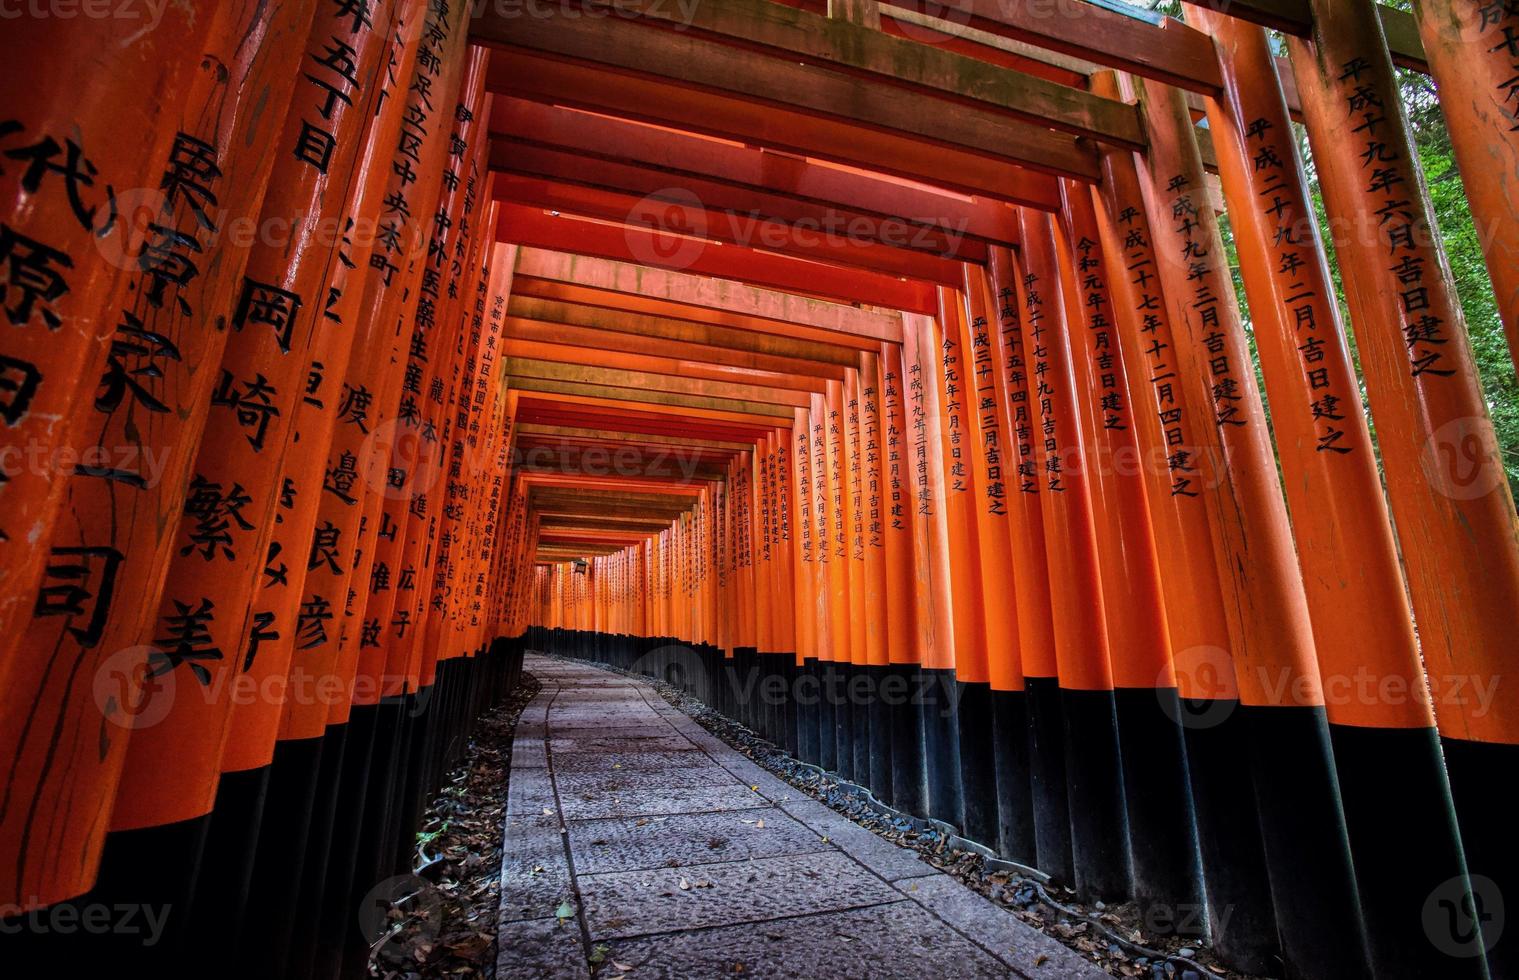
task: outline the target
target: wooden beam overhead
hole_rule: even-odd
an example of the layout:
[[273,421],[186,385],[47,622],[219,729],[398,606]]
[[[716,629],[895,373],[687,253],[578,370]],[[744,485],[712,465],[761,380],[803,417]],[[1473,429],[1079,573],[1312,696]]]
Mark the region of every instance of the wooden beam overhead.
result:
[[603,348],[539,342],[509,337],[497,351],[509,357],[531,358],[697,379],[714,382],[748,385],[797,392],[826,392],[826,381],[818,378],[801,377],[775,372],[754,371],[668,357],[612,351]]
[[707,39],[612,18],[560,17],[507,17],[490,13],[473,21],[475,42],[544,54],[561,59],[594,64],[783,109],[790,109],[950,145],[1052,174],[1095,182],[1099,176],[1094,152],[1074,136],[1013,119],[1005,113],[979,109],[916,90],[904,90],[813,65],[739,49]]
[[648,337],[852,367],[857,364],[857,347],[754,332],[711,325],[518,296],[509,300],[508,316],[514,318],[597,328],[603,330]]
[[[851,245],[865,243],[946,258],[985,263],[988,240],[968,234],[963,224],[956,228],[953,216],[925,224],[894,215],[848,209],[833,202],[815,202],[757,187],[730,184],[636,163],[591,156],[581,149],[551,148],[509,139],[492,139],[491,170],[500,176],[492,182],[494,198],[538,203],[518,195],[508,176],[549,181],[630,195],[637,201],[637,213],[668,223],[670,214],[662,202],[688,203],[693,198],[719,220],[708,219],[709,237],[724,237],[714,231],[741,228],[734,216],[785,225],[791,238],[814,252],[818,243],[836,241]],[[1000,202],[988,202],[1010,216],[1015,210]],[[850,262],[848,255],[833,260]],[[1017,245],[998,238],[998,244]]]
[[504,370],[510,378],[527,378],[580,383],[618,389],[631,389],[641,392],[658,392],[777,406],[808,407],[811,398],[805,393],[756,385],[706,380],[661,373],[646,372],[545,359],[507,356]]
[[555,215],[546,210],[502,201],[497,206],[497,240],[522,246],[660,267],[826,299],[926,314],[937,307],[932,284],[857,268],[844,267],[737,245],[716,244],[706,240],[569,215]]
[[798,358],[781,357],[727,349],[696,343],[683,343],[615,332],[597,327],[569,325],[555,322],[509,317],[505,326],[511,339],[535,343],[561,343],[638,355],[663,355],[688,361],[769,372],[782,372],[801,377],[843,381],[847,367],[840,364],[825,364]]
[[770,321],[776,325],[792,325],[869,341],[872,347],[878,342],[902,343],[902,316],[893,310],[869,309],[754,286],[744,283],[620,262],[529,248],[519,251],[515,275],[681,304],[746,318],[744,322],[731,322],[727,325],[764,330],[764,325],[752,321]]
[[567,396],[584,401],[597,401],[630,407],[658,406],[699,417],[724,418],[753,425],[760,425],[769,422],[777,427],[789,427],[793,418],[792,408],[750,401],[631,389],[570,381],[550,380],[508,375],[510,386],[520,391],[551,395]]
[[753,444],[699,438],[675,436],[657,436],[564,426],[551,426],[535,424],[523,424],[516,427],[518,435],[545,437],[586,439],[607,442],[622,442],[653,447],[685,447],[723,450],[736,453],[751,450]]
[[[1301,37],[1311,36],[1313,20],[1309,0],[1201,0],[1200,5],[1240,19],[1249,20],[1275,30]],[[1414,15],[1385,5],[1378,5],[1377,9],[1392,59],[1397,65],[1428,74],[1429,67]]]
[[872,80],[921,91],[934,91],[971,106],[991,107],[1034,125],[1138,149],[1145,141],[1135,107],[932,46],[886,35],[880,29],[764,0],[712,0],[681,7],[658,0],[592,0],[597,6],[604,5],[685,30],[700,32],[751,49],[783,53],[789,61],[815,62]]
[[663,80],[638,77],[594,65],[576,64],[526,52],[505,49],[492,52],[487,82],[490,91],[551,105],[563,105],[860,168],[966,194],[1031,205],[1049,195],[1051,177],[1012,162],[914,137],[713,92],[698,91]]
[[[701,178],[847,210],[894,216],[914,225],[937,226],[982,240],[1017,245],[1017,215],[1005,201],[961,195],[903,179],[660,126],[499,95],[493,99],[491,111],[492,139],[574,151],[582,156],[614,159],[676,176]],[[1006,196],[1020,195],[1016,203],[1048,211],[1059,209],[1058,191],[1052,178],[1025,171],[1026,180],[1003,189]],[[493,166],[498,164],[498,154],[492,151]]]
[[[850,237],[841,232],[823,233],[813,231],[806,223],[760,217],[738,210],[721,209],[696,194],[690,184],[671,185],[666,177],[648,192],[590,186],[579,180],[571,182],[556,176],[528,176],[498,172],[493,182],[495,199],[564,214],[601,220],[655,233],[675,233],[694,241],[756,248],[782,255],[951,286],[961,281],[960,261],[924,250],[899,248],[868,237]],[[586,171],[570,157],[560,161],[568,174]]]
[[[1030,3],[1019,0],[935,0],[937,18],[952,28],[963,26],[1021,40],[1046,49],[1182,87],[1214,94],[1222,90],[1222,81],[1212,40],[1201,32],[1169,17],[1159,24],[1091,4],[1076,2]],[[922,11],[921,0],[881,0],[886,7]]]

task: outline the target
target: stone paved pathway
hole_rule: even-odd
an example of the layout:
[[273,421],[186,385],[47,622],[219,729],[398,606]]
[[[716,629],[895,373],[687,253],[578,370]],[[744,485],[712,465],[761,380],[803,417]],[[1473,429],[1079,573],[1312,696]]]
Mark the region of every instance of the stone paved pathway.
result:
[[542,682],[542,691],[523,712],[516,731],[505,834],[498,978],[589,977],[592,951],[605,946],[599,977],[762,977],[851,978],[1103,978],[1107,974],[903,849],[867,831],[754,764],[659,697],[646,683],[597,668],[530,655],[524,667]]

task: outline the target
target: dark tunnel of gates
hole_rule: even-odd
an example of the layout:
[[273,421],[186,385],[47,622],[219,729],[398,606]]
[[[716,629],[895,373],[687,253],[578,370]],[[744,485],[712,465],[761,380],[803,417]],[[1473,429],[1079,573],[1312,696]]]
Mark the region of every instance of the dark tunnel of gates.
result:
[[[888,0],[708,0],[681,10],[646,0],[578,0],[540,10],[447,0],[242,0],[61,16],[57,0],[0,20],[0,312],[0,969],[37,960],[68,968],[329,978],[365,975],[370,943],[355,913],[415,870],[421,819],[486,713],[518,689],[526,650],[580,658],[666,680],[805,761],[1071,888],[1083,901],[1136,902],[1151,933],[1195,938],[1240,973],[1301,978],[1519,977],[1517,834],[1508,807],[1518,762],[1519,517],[1395,71],[1433,78],[1512,353],[1519,344],[1519,8],[1469,0],[1186,3],[1175,18],[1111,0],[1056,5]],[[79,927],[95,910],[146,909],[152,931]]]

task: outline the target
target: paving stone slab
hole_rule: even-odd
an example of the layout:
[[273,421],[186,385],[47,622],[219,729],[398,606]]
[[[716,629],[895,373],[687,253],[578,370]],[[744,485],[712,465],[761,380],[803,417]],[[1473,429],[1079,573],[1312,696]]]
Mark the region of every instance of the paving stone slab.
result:
[[[597,734],[589,734],[584,736],[560,737],[558,732],[548,743],[551,750],[558,756],[585,753],[605,754],[629,752],[676,752],[695,753],[699,751],[697,746],[684,736],[671,732],[667,728],[657,731],[650,729],[648,734],[639,734],[633,737],[622,735],[610,735],[597,729]],[[639,730],[623,729],[630,732]]]
[[554,725],[550,738],[555,739],[567,739],[600,738],[638,740],[648,738],[660,738],[681,737],[667,723],[614,726],[599,725],[591,726],[572,726]]
[[874,872],[889,881],[934,873],[933,867],[923,861],[915,850],[899,846],[880,837],[851,820],[812,798],[803,796],[777,803],[783,810],[815,832],[826,837]]
[[945,927],[943,923],[909,901],[861,909],[810,915],[765,923],[719,927],[609,943],[609,959],[633,967],[629,977],[681,980],[735,975],[802,980],[826,978],[951,978],[970,980],[1007,977],[1007,966]]
[[590,976],[587,956],[577,923],[572,919],[561,921],[555,918],[531,920],[516,920],[503,923],[498,932],[498,958],[497,977],[506,980],[529,978],[548,980],[583,980]]
[[586,874],[706,864],[829,849],[817,834],[775,808],[765,808],[740,811],[570,822],[568,826],[577,874]]
[[[708,769],[718,768],[706,753],[698,751],[642,751],[637,747],[624,747],[623,751],[600,753],[572,753],[556,758],[554,768],[561,776],[574,773],[598,773],[654,774],[696,766]],[[731,779],[732,774],[722,768],[723,773]]]
[[600,795],[625,796],[635,794],[657,797],[668,790],[714,788],[738,783],[727,771],[709,762],[703,765],[669,766],[649,772],[620,771],[556,772],[556,778],[561,794],[584,798]]
[[742,785],[730,782],[726,785],[680,789],[668,788],[653,796],[635,791],[613,796],[598,792],[589,792],[581,795],[562,791],[560,799],[565,820],[591,818],[737,810],[768,806],[769,802]]
[[[829,851],[692,867],[577,876],[592,940],[659,933],[682,929],[750,922],[881,904],[898,900],[899,894],[843,854]],[[712,887],[680,889],[680,879],[709,881]]]
[[536,816],[546,809],[552,811],[558,807],[553,784],[547,768],[527,768],[511,772],[508,788],[507,813],[511,815]]
[[502,921],[539,918],[553,916],[560,903],[573,896],[573,888],[562,836],[557,827],[534,826],[514,828],[510,823],[503,847],[500,912]]
[[544,741],[540,738],[515,738],[511,748],[511,766],[513,770],[528,768],[543,768],[547,766],[547,759]]
[[1109,974],[1053,938],[1024,923],[989,900],[946,875],[937,875],[898,882],[895,886],[900,892],[964,934],[1031,980],[1105,980]]

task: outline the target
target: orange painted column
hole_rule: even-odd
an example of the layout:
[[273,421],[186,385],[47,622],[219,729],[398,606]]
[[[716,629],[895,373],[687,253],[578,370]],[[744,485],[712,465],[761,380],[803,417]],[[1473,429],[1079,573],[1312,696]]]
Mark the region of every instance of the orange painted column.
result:
[[995,306],[985,268],[965,265],[963,293],[968,312],[959,336],[967,358],[967,387],[976,444],[973,452],[982,608],[988,663],[986,702],[977,718],[976,694],[960,703],[962,727],[990,732],[995,798],[982,802],[966,798],[967,813],[980,806],[984,824],[995,820],[995,834],[987,839],[1004,853],[1025,864],[1036,861],[1028,751],[1028,720],[1016,600],[1009,602],[1009,591],[1016,597],[1020,572],[1015,568],[1012,549],[1013,523],[1009,495],[1018,494],[1016,457],[1009,427],[1003,364],[992,318]]
[[1062,706],[1065,718],[1065,750],[1070,807],[1073,881],[1079,893],[1108,898],[1128,894],[1128,883],[1118,745],[1107,628],[1097,558],[1097,533],[1092,512],[1091,485],[1076,389],[1070,310],[1071,245],[1049,216],[1025,209],[1019,213],[1025,270],[1023,285],[1024,320],[1037,457],[1042,462],[1042,511]]
[[[6,269],[0,289],[0,309],[6,329],[0,353],[0,680],[13,667],[24,621],[35,614],[38,584],[52,555],[45,547],[69,482],[64,477],[78,462],[104,469],[139,470],[135,441],[108,457],[82,461],[74,451],[99,427],[88,401],[105,369],[131,281],[158,282],[136,272],[138,249],[163,238],[148,239],[164,181],[184,206],[216,211],[215,199],[181,196],[177,180],[209,192],[218,168],[206,153],[191,93],[205,50],[229,48],[238,8],[225,4],[211,16],[185,5],[161,9],[152,24],[145,8],[132,18],[39,16],[9,18],[0,45],[0,160],[0,265]],[[55,902],[62,892],[23,868],[13,902]],[[95,588],[85,587],[92,608],[102,582],[110,582],[120,560],[104,552],[87,560]],[[111,548],[88,540],[72,546]],[[87,620],[81,627],[88,637],[95,632]]]
[[[476,372],[458,398],[454,452],[463,456],[457,478],[451,462],[450,477],[464,489],[450,493],[463,496],[464,517],[454,521],[452,546],[462,552],[461,569],[452,583],[445,584],[445,611],[436,617],[441,621],[441,641],[470,657],[485,652],[486,645],[502,634],[493,628],[486,636],[493,559],[505,516],[503,492],[510,476],[510,451],[515,432],[515,396],[500,377],[499,357],[505,338],[505,313],[514,271],[516,250],[513,246],[487,243],[488,255],[477,295],[476,317],[480,318],[483,337],[476,360]],[[631,575],[631,568],[624,566],[624,575]]]
[[[1326,207],[1332,220],[1374,213],[1378,221],[1364,233],[1335,236],[1390,501],[1473,888],[1488,906],[1519,883],[1519,851],[1506,823],[1497,817],[1495,773],[1519,748],[1519,695],[1500,679],[1512,657],[1512,614],[1519,605],[1519,523],[1473,359],[1464,321],[1403,113],[1395,111],[1400,93],[1374,11],[1357,3],[1314,5],[1316,25],[1313,40],[1289,45]],[[1466,957],[1483,946],[1494,975],[1519,973],[1519,942],[1463,928],[1434,942]]]
[[886,498],[884,505],[883,564],[886,571],[886,675],[881,683],[881,701],[886,702],[892,764],[890,784],[892,806],[910,813],[925,813],[924,790],[924,748],[919,707],[913,696],[919,661],[916,618],[919,613],[919,591],[913,556],[913,531],[918,512],[912,488],[916,481],[907,418],[907,382],[902,365],[902,343],[882,343],[880,356],[881,422],[885,431],[883,473]]
[[457,646],[454,625],[461,617],[452,600],[470,590],[473,550],[481,535],[473,520],[475,488],[482,485],[473,470],[474,460],[490,449],[477,438],[469,445],[470,429],[493,423],[498,428],[488,429],[487,443],[497,437],[501,420],[493,414],[490,399],[491,373],[500,339],[486,328],[486,298],[491,278],[488,263],[494,251],[484,239],[493,234],[494,224],[486,219],[481,226],[488,231],[472,235],[467,258],[454,285],[462,294],[454,314],[466,325],[460,337],[466,357],[455,358],[443,405],[438,409],[444,477],[433,508],[437,526],[422,563],[429,593],[419,609],[423,625],[418,642],[425,658],[431,650],[434,667],[422,677],[448,669],[444,663],[468,656],[473,652]]
[[[1423,935],[1422,908],[1429,893],[1466,870],[1414,628],[1354,366],[1342,325],[1269,39],[1263,29],[1197,10],[1195,21],[1206,26],[1220,44],[1226,91],[1208,110],[1273,417],[1273,425],[1309,607],[1373,965],[1376,971],[1480,975],[1478,959],[1454,962]],[[1385,820],[1391,806],[1404,814],[1395,828]]]
[[[431,99],[430,115],[452,123],[429,129],[421,151],[430,168],[419,177],[414,195],[432,208],[381,211],[379,248],[372,259],[375,315],[389,324],[364,362],[351,364],[347,394],[361,391],[373,400],[341,436],[357,442],[358,469],[365,475],[363,496],[329,520],[352,549],[350,562],[310,562],[321,575],[320,586],[352,598],[355,620],[339,633],[339,661],[344,662],[356,651],[362,688],[356,688],[354,703],[370,705],[412,694],[411,639],[418,630],[411,599],[425,589],[416,564],[421,536],[412,530],[412,520],[426,524],[428,496],[443,472],[435,447],[437,433],[424,427],[422,402],[428,398],[432,376],[451,356],[458,324],[442,321],[443,272],[463,213],[472,154],[452,148],[455,139],[471,144],[482,107],[479,94],[484,72],[478,56],[454,58],[451,79],[465,78],[461,96],[449,103]],[[424,48],[413,75],[422,75],[435,64]],[[404,126],[397,146],[410,147],[418,134]],[[307,603],[322,599],[308,575]],[[326,512],[319,516],[318,533],[329,531]],[[421,107],[416,96],[408,99],[408,111]],[[392,251],[388,242],[399,236],[403,242]]]
[[[116,328],[92,401],[71,431],[75,442],[87,447],[71,477],[55,481],[67,496],[49,548],[44,537],[35,550],[50,556],[18,652],[27,655],[8,672],[10,698],[0,736],[12,759],[12,794],[0,819],[6,852],[13,854],[22,903],[48,904],[81,893],[94,882],[101,901],[164,899],[182,910],[169,924],[175,941],[185,933],[188,897],[204,823],[182,829],[182,855],[148,857],[128,842],[106,842],[107,824],[134,732],[138,741],[160,738],[165,728],[202,737],[205,753],[219,754],[225,692],[206,726],[195,713],[201,692],[172,687],[190,676],[157,680],[169,667],[154,617],[168,564],[182,560],[173,530],[195,502],[195,485],[187,472],[206,419],[215,371],[202,369],[207,358],[219,360],[228,341],[203,326],[232,316],[250,258],[247,227],[264,202],[273,160],[236,151],[248,140],[275,140],[294,84],[293,71],[311,25],[314,2],[271,7],[232,6],[211,33],[207,58],[217,65],[192,79],[160,185],[138,277],[110,296]],[[165,812],[153,825],[205,816],[215,784],[215,762],[187,760],[188,790],[162,802],[142,795],[131,777],[119,793]],[[248,34],[266,39],[262,45],[238,44]],[[209,659],[222,658],[215,642],[208,642]],[[233,650],[235,633],[220,637]]]
[[843,727],[846,739],[839,750],[850,754],[847,771],[841,758],[840,765],[860,784],[868,784],[870,765],[869,703],[865,694],[868,689],[867,605],[866,588],[863,445],[860,421],[860,374],[856,368],[846,371],[842,395],[841,484],[837,496],[843,504],[845,564],[848,570],[848,618],[850,626],[850,661],[844,672],[844,686],[840,707],[848,712],[848,722]]
[[859,627],[853,622],[851,568],[848,537],[849,517],[847,506],[848,446],[845,413],[846,396],[843,382],[829,381],[825,398],[826,504],[825,527],[830,562],[828,568],[830,615],[834,667],[827,693],[833,703],[834,769],[846,778],[853,778],[852,722],[853,714],[847,691],[854,657],[853,647]]
[[959,642],[954,585],[958,583],[949,514],[952,474],[945,464],[948,454],[945,432],[944,385],[940,382],[943,331],[941,322],[925,315],[904,315],[903,357],[908,384],[908,411],[912,433],[919,528],[914,535],[915,560],[920,592],[919,641],[922,646],[917,695],[921,703],[919,722],[923,747],[926,810],[929,816],[957,825],[962,819],[960,742],[956,711],[959,694],[955,678]]
[[962,824],[968,837],[987,843],[999,838],[997,822],[996,760],[991,734],[990,652],[994,644],[1005,648],[1008,626],[1005,602],[988,605],[986,577],[997,570],[998,556],[1007,550],[1005,530],[993,540],[981,542],[986,505],[986,460],[977,413],[976,355],[963,292],[941,287],[937,362],[944,430],[943,446],[946,475],[946,511],[950,533],[955,647],[956,721],[959,738]]
[[1519,167],[1519,6],[1488,0],[1415,0],[1414,7],[1425,54],[1438,89],[1440,103],[1492,282],[1512,358],[1519,369],[1519,190],[1514,184]]
[[[443,328],[431,339],[425,388],[416,401],[420,409],[419,434],[428,462],[417,464],[432,474],[427,485],[413,485],[417,495],[407,523],[408,551],[404,567],[415,568],[419,587],[407,596],[398,596],[397,603],[407,599],[414,628],[406,638],[409,686],[417,692],[434,685],[437,659],[445,654],[428,630],[435,566],[439,552],[438,538],[449,499],[449,448],[452,420],[450,405],[456,377],[476,353],[470,341],[472,320],[467,299],[478,291],[482,275],[478,261],[486,234],[493,234],[494,226],[483,220],[478,210],[479,196],[483,191],[487,141],[476,138],[465,141],[461,156],[474,155],[466,168],[465,192],[457,220],[443,244],[447,254],[432,261],[432,268],[424,271],[418,314],[429,298],[430,273],[438,273],[437,324]],[[488,118],[489,100],[468,84],[476,78],[470,74],[462,102],[469,114]]]
[[799,747],[797,737],[798,717],[796,699],[800,642],[796,599],[795,560],[796,543],[793,532],[793,449],[790,428],[777,428],[774,433],[776,451],[774,475],[775,499],[774,584],[777,600],[774,605],[776,620],[776,641],[783,656],[779,658],[776,670],[781,683],[777,683],[777,724],[780,729],[780,743],[795,755]]
[[[1178,368],[1195,404],[1209,406],[1221,461],[1216,484],[1205,489],[1236,650],[1234,656],[1242,707],[1251,735],[1251,767],[1283,954],[1289,968],[1308,976],[1359,976],[1366,969],[1363,937],[1304,590],[1293,552],[1273,449],[1190,117],[1182,93],[1149,81],[1136,81],[1142,112],[1151,135],[1151,149],[1140,169],[1159,263],[1159,277],[1177,327]],[[1312,903],[1301,900],[1304,882],[1313,882]]]
[[847,632],[840,634],[834,594],[839,562],[834,557],[834,528],[830,510],[829,477],[830,460],[829,405],[827,394],[813,393],[810,398],[809,414],[811,427],[810,448],[812,456],[809,501],[812,511],[814,546],[815,615],[820,686],[818,713],[818,766],[834,770],[836,761],[835,709],[837,668],[833,665],[840,659],[840,643],[847,650]]
[[[480,127],[464,121],[456,134],[461,142],[450,147],[450,156],[459,158],[462,175],[458,194],[449,200],[450,216],[447,227],[436,221],[417,296],[416,319],[397,414],[401,437],[394,460],[408,467],[405,509],[394,516],[405,537],[396,571],[411,578],[413,589],[396,588],[391,623],[397,627],[387,657],[404,666],[407,694],[418,694],[429,685],[438,650],[422,648],[431,573],[429,562],[440,516],[441,498],[446,492],[446,434],[443,423],[450,377],[467,355],[468,326],[462,312],[462,296],[472,289],[473,251],[480,233],[468,234],[483,169],[486,142],[474,136]],[[459,104],[465,107],[465,116],[488,119],[488,101],[483,92],[484,52],[474,50]]]
[[[1247,734],[1239,712],[1230,633],[1203,487],[1213,484],[1220,455],[1206,450],[1203,437],[1213,435],[1190,387],[1182,383],[1171,311],[1158,276],[1158,260],[1132,153],[1115,149],[1102,153],[1103,181],[1093,194],[1099,200],[1098,221],[1107,255],[1121,257],[1123,274],[1109,276],[1131,396],[1137,406],[1134,414],[1165,602],[1176,689],[1176,699],[1166,698],[1183,730],[1194,819],[1198,825],[1209,934],[1224,960],[1239,969],[1258,973],[1271,967],[1278,943],[1249,767]],[[1200,923],[1193,907],[1182,915],[1156,916],[1151,926],[1181,932]],[[1094,77],[1093,91],[1113,97],[1119,91],[1112,75]],[[1143,882],[1136,879],[1136,890],[1143,901]]]
[[879,354],[867,351],[859,354],[858,433],[861,458],[860,545],[864,562],[865,633],[864,702],[869,721],[868,758],[869,785],[880,800],[891,799],[891,716],[884,689],[889,673],[887,594],[885,556],[886,510]]
[[772,633],[774,618],[771,606],[777,599],[771,587],[769,496],[767,491],[769,446],[762,437],[756,443],[745,474],[745,486],[750,502],[750,534],[748,542],[752,566],[751,585],[754,608],[754,618],[751,648],[745,651],[736,665],[735,681],[740,698],[740,720],[751,727],[757,727],[760,715],[759,686],[762,673],[761,655],[772,647]]
[[914,527],[917,508],[912,490],[915,479],[907,411],[907,383],[904,375],[902,345],[883,342],[878,359],[879,385],[884,442],[882,474],[884,485],[883,524],[883,561],[886,615],[885,640],[888,663],[879,693],[888,710],[889,740],[891,764],[889,801],[898,809],[919,815],[926,812],[922,768],[923,750],[918,707],[912,695],[917,682],[920,653],[916,621],[919,591],[914,558]]
[[[1144,466],[1153,465],[1159,475],[1168,472],[1163,457],[1143,454],[1120,338],[1118,301],[1110,283],[1127,272],[1101,236],[1089,185],[1062,180],[1061,224],[1074,252],[1069,288],[1081,312],[1072,332],[1075,390],[1082,417],[1089,483],[1099,545],[1099,565],[1119,731],[1134,893],[1156,919],[1182,906],[1193,912],[1202,909],[1195,827],[1187,780],[1188,771]],[[1158,489],[1169,496],[1168,480]]]
[[[991,337],[1000,369],[998,392],[1009,435],[1009,457],[1012,464],[1009,530],[1024,693],[1029,774],[1027,796],[1032,809],[1030,834],[1018,852],[1052,875],[1066,881],[1071,879],[1071,849],[1065,767],[1064,736],[1050,579],[1046,567],[1042,500],[1044,488],[1037,446],[1043,437],[1038,427],[1027,332],[1024,326],[1024,275],[1013,253],[1001,246],[989,250],[988,272],[997,307],[998,328]],[[1021,812],[1015,798],[1008,797],[1009,812]],[[1008,737],[1014,737],[1015,719],[1007,720]],[[1021,787],[1009,786],[1009,794]]]
[[[791,509],[795,517],[796,537],[794,548],[794,603],[799,665],[797,682],[792,691],[797,707],[797,757],[814,765],[819,763],[818,731],[821,695],[820,663],[824,655],[820,640],[817,597],[822,591],[817,553],[820,546],[811,501],[813,455],[811,438],[812,416],[809,408],[797,407],[793,411]],[[741,528],[748,518],[741,518]]]

